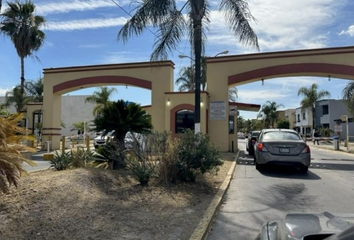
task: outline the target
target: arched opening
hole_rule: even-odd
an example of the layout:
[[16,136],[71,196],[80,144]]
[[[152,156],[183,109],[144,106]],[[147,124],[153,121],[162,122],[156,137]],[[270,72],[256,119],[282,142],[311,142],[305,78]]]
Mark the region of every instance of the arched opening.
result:
[[188,129],[194,131],[194,112],[190,110],[184,109],[183,110],[179,110],[179,111],[175,113],[175,132],[176,134],[185,132]]

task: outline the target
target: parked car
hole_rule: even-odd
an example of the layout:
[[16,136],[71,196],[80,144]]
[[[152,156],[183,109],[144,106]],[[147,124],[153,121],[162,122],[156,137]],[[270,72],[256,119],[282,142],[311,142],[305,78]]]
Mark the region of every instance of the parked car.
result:
[[254,154],[254,145],[257,141],[260,133],[260,131],[252,131],[249,135],[246,148],[249,154],[249,155],[253,156]]
[[241,139],[245,139],[245,134],[241,132],[238,132],[238,138]]
[[267,129],[261,131],[258,141],[254,149],[254,159],[256,167],[259,170],[263,165],[271,163],[275,164],[294,165],[299,166],[302,172],[307,172],[310,165],[311,160],[311,156],[310,147],[303,141],[301,137],[296,131],[287,129]]
[[354,240],[354,214],[337,214],[335,215],[328,212],[324,212],[322,213],[309,213],[289,214],[283,219],[268,222],[262,226],[262,228],[259,240],[309,240],[313,239],[316,240]]
[[100,132],[102,133],[96,137],[95,136],[94,143],[94,147],[97,148],[101,146],[107,145],[106,144],[109,138],[110,140],[114,139],[114,133],[115,131],[113,130],[109,132],[105,134],[104,135],[104,131]]

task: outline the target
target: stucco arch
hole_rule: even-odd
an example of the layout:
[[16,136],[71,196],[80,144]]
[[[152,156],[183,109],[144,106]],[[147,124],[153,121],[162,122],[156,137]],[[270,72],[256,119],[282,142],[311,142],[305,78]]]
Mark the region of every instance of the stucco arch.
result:
[[61,129],[60,125],[61,117],[61,95],[66,93],[84,88],[90,87],[112,85],[128,85],[135,86],[151,90],[151,107],[148,112],[152,115],[152,123],[156,130],[165,130],[165,110],[165,92],[169,92],[173,91],[173,74],[174,64],[170,61],[164,61],[162,62],[148,62],[124,64],[100,65],[75,67],[61,68],[56,68],[44,69],[44,113],[43,135],[43,146],[47,140],[52,142],[52,149],[59,149],[60,145],[60,133]]
[[[228,89],[231,87],[272,78],[296,76],[315,76],[328,78],[329,75],[334,78],[349,79],[354,80],[354,47],[340,47],[338,48],[331,48],[275,52],[226,56],[207,59],[207,90],[210,94],[210,101],[225,101],[227,105],[226,109],[228,109]],[[209,123],[209,133],[211,140],[221,146],[228,146],[228,113],[225,120],[211,120]],[[226,151],[225,147],[221,147]]]
[[195,108],[194,105],[188,104],[181,104],[176,106],[170,110],[170,130],[174,136],[175,134],[175,129],[176,125],[175,118],[176,113],[182,110],[188,110],[193,112],[193,113],[195,112]]

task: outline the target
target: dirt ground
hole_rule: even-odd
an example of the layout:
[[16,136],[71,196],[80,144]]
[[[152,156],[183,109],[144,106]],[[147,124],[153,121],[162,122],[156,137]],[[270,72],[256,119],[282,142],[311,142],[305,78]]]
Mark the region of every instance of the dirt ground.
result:
[[12,191],[9,195],[0,194],[0,239],[10,240],[35,239],[81,239],[151,240],[167,240],[188,239],[193,232],[230,168],[234,155],[230,154],[223,154],[224,163],[217,174],[206,174],[198,179],[196,183],[186,183],[174,185],[163,185],[154,180],[146,187],[141,187],[136,180],[125,171],[112,171],[89,168],[69,170],[59,172],[50,170],[35,172],[21,178],[20,186],[16,189],[12,186]]

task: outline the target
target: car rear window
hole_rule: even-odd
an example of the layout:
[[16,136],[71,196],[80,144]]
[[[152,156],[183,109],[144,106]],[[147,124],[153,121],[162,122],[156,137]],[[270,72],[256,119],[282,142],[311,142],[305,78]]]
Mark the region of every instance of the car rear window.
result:
[[263,140],[301,140],[301,138],[298,134],[290,132],[275,131],[273,132],[265,132],[263,136]]
[[252,132],[252,137],[258,137],[260,133],[261,132]]

